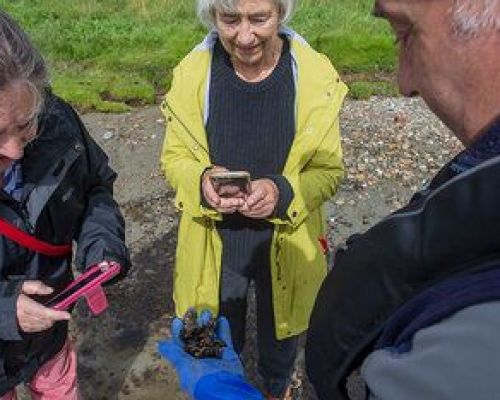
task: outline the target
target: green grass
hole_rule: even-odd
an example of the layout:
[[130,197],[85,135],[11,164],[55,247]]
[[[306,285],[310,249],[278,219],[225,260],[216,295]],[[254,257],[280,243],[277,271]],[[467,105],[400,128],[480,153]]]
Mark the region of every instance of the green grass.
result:
[[351,98],[358,99],[366,99],[375,94],[382,96],[398,96],[398,92],[397,88],[393,83],[384,81],[354,81],[349,84],[350,90],[350,94]]
[[[127,110],[131,106],[154,103],[159,95],[165,92],[170,82],[172,68],[205,35],[205,29],[197,22],[194,11],[195,0],[11,0],[4,6],[27,30],[50,64],[52,73],[54,90],[80,108],[114,112]],[[361,73],[365,74],[390,73],[394,70],[395,47],[387,24],[370,16],[372,0],[302,0],[291,25],[298,31],[318,50],[325,53],[348,79],[350,74]],[[385,94],[388,84],[376,85],[365,83],[369,94]],[[359,86],[359,81],[350,81],[351,87]]]

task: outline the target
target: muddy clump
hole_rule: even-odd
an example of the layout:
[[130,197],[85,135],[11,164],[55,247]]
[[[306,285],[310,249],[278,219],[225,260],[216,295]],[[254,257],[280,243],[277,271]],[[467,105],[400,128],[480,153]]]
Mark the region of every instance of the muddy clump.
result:
[[184,350],[189,354],[196,358],[221,358],[222,356],[223,348],[227,346],[225,342],[217,337],[216,332],[217,326],[218,324],[216,318],[211,318],[203,325],[198,324],[197,315],[196,311],[190,309],[183,318],[183,328],[180,333],[180,337],[184,344]]

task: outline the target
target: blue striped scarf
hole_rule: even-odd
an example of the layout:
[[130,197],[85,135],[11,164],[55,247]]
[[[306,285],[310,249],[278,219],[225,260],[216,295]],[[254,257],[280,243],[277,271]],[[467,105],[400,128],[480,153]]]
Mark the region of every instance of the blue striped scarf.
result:
[[16,161],[5,171],[3,181],[3,190],[16,200],[20,201],[22,195],[23,187],[23,178],[21,162]]

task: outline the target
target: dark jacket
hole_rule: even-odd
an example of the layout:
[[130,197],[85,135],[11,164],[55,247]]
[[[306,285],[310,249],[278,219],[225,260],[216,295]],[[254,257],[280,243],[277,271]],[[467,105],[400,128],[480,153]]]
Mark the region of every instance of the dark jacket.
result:
[[[16,201],[3,191],[0,191],[0,216],[42,240],[54,244],[68,244],[73,242],[76,246],[74,262],[77,269],[83,271],[88,266],[104,260],[115,260],[122,265],[122,277],[130,266],[128,253],[124,241],[124,221],[117,204],[113,199],[113,183],[117,174],[109,167],[107,156],[89,135],[75,111],[58,97],[48,94],[40,119],[37,139],[26,148],[22,163],[24,188],[21,201]],[[32,252],[0,235],[0,396],[20,382],[29,380],[41,364],[54,356],[62,347],[67,337],[67,322],[58,322],[49,330],[33,334],[27,334],[19,330],[16,318],[16,302],[24,280],[40,280],[59,291],[73,279],[71,256],[55,258]]]
[[373,348],[374,341],[378,338],[390,318],[401,306],[410,301],[424,291],[453,277],[497,268],[500,264],[500,238],[497,233],[500,222],[500,187],[497,180],[500,175],[500,156],[490,155],[490,159],[467,170],[457,168],[457,161],[470,153],[460,155],[440,171],[426,190],[416,195],[408,205],[352,240],[344,251],[338,254],[333,271],[327,276],[317,297],[308,332],[306,355],[307,371],[320,399],[338,400],[347,398],[345,386],[347,377],[361,362]]

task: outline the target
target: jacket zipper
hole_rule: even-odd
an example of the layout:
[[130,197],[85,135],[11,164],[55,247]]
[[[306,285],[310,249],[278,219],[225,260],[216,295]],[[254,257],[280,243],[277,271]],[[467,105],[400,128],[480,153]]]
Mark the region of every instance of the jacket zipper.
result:
[[12,207],[19,217],[24,225],[24,228],[27,229],[29,234],[33,235],[35,232],[35,228],[31,223],[29,217],[26,207],[24,203],[20,202],[14,198],[8,193],[3,190],[2,196],[6,197],[9,203],[11,203]]
[[30,234],[33,235],[35,234],[35,229],[30,220],[28,213],[26,209],[25,204],[20,204],[19,202],[19,212],[22,219]]

